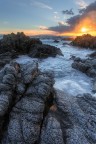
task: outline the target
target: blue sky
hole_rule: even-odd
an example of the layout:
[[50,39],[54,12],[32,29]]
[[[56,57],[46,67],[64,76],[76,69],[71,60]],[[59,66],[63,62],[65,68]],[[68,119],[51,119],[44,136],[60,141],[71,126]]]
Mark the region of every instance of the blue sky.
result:
[[[61,12],[66,10],[70,11],[72,9],[73,13],[74,11],[74,15],[78,15],[78,9],[80,9],[84,8],[91,3],[95,1],[93,0],[0,0],[0,33],[6,33],[20,31],[24,31],[29,33],[27,34],[34,33],[39,33],[45,31],[45,33],[48,32],[44,29],[47,29],[49,27],[53,27],[59,24],[59,23],[67,25],[66,24],[66,20],[73,16],[72,15],[64,14]],[[48,33],[50,33],[49,30]]]

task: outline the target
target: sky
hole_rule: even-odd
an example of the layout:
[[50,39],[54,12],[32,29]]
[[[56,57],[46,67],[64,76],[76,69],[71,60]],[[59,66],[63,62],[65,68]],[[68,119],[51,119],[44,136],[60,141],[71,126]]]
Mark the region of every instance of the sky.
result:
[[96,1],[92,0],[0,0],[0,34],[5,34],[13,32],[15,33],[19,31],[19,32],[23,31],[25,34],[30,35],[48,34],[53,35],[75,35],[75,34],[79,35],[83,33],[90,33],[94,35],[95,35],[96,19]]

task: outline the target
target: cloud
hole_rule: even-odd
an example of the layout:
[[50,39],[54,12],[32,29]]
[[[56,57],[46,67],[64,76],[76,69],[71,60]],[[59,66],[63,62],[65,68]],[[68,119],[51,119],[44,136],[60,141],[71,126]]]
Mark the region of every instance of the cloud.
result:
[[54,17],[55,19],[59,19],[61,18],[57,15],[55,15]]
[[80,30],[80,26],[84,26],[83,25],[87,26],[91,28],[94,28],[95,31],[96,27],[95,29],[96,25],[96,1],[93,3],[92,3],[89,5],[84,9],[82,9],[82,13],[79,14],[71,17],[72,18],[67,19],[67,21],[65,22],[59,22],[57,26],[49,27],[48,29],[52,31],[55,31],[59,33],[70,32],[74,31],[76,28],[77,26],[78,30]]
[[62,13],[68,15],[74,15],[74,13],[72,9],[68,10],[63,10]]
[[58,22],[59,26],[66,26],[64,25],[68,26],[68,24],[66,22],[60,21]]
[[47,30],[48,28],[45,26],[41,26],[43,25],[39,26],[39,29],[43,30]]
[[55,10],[54,14],[58,14],[57,10],[56,12]]
[[53,8],[50,6],[44,3],[36,1],[32,1],[31,5],[41,8],[46,9],[52,10]]
[[88,5],[84,0],[76,0],[77,5],[79,5],[80,9],[86,8]]

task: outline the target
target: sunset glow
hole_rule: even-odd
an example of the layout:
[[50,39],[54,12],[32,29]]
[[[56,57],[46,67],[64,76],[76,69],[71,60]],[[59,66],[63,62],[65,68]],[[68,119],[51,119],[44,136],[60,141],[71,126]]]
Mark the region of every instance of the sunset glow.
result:
[[[56,1],[46,0],[46,2],[41,2],[41,0],[38,0],[37,2],[34,0],[32,2],[30,1],[27,2],[26,0],[22,1],[17,0],[17,1],[10,0],[10,2],[6,1],[6,8],[5,5],[5,0],[1,0],[0,9],[1,10],[0,17],[1,17],[0,22],[0,34],[6,34],[14,32],[14,33],[23,31],[25,34],[30,35],[52,35],[63,36],[61,35],[68,36],[78,36],[83,34],[87,34],[96,35],[96,0],[95,2],[92,0],[86,0],[86,2],[87,3],[82,3],[82,1],[78,3],[77,2],[68,0],[70,4],[66,9],[66,5],[68,3],[63,0],[61,0],[61,3],[57,0]],[[87,2],[87,1],[89,1],[91,2]],[[82,9],[83,7],[84,9],[84,10]]]
[[82,29],[81,27],[81,32],[84,33],[85,33],[89,30],[87,28],[83,27]]

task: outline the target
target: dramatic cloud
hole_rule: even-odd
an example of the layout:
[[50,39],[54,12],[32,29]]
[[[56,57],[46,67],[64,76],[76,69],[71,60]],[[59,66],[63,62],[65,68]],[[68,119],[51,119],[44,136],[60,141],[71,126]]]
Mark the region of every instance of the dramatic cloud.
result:
[[81,9],[85,8],[89,5],[83,0],[76,0],[77,5],[78,4]]
[[74,15],[74,13],[72,9],[68,10],[63,10],[62,13],[68,15]]
[[71,32],[75,30],[76,28],[80,29],[81,25],[82,26],[90,27],[91,28],[89,29],[94,28],[95,31],[96,27],[95,29],[96,25],[96,1],[93,3],[92,3],[84,9],[82,9],[82,13],[79,14],[71,17],[72,18],[67,19],[66,23],[58,23],[58,26],[51,27],[47,28],[52,31],[55,31],[61,33]]
[[44,3],[36,1],[32,1],[31,5],[41,8],[52,10],[53,8],[50,6]]

